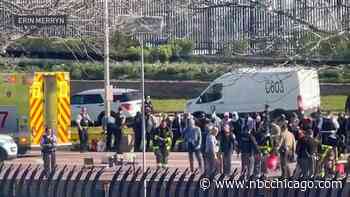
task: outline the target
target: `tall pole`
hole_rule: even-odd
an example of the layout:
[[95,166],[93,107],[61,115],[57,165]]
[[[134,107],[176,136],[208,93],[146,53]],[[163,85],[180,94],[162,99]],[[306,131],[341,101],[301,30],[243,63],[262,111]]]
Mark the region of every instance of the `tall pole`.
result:
[[[145,82],[144,75],[144,43],[143,36],[144,35],[140,34],[141,56],[141,83],[142,89],[141,87],[142,95],[142,120],[143,146],[143,153],[142,170],[144,174],[146,170],[146,136],[145,117],[145,85],[144,80]],[[142,196],[146,197],[147,185],[146,178],[144,181],[144,195]]]
[[[105,114],[106,120],[109,120],[108,119],[110,116],[110,105],[109,94],[111,94],[113,93],[108,91],[110,91],[110,81],[109,62],[109,15],[108,4],[108,0],[104,0],[104,10],[105,14],[104,15],[105,17],[104,22],[105,20],[104,26],[105,24],[105,29],[104,31],[105,35],[104,54],[104,82],[105,88],[105,104],[104,102],[105,108]],[[107,125],[104,125],[106,126],[103,128],[107,128]],[[104,121],[106,122],[104,123],[107,124],[107,121]]]

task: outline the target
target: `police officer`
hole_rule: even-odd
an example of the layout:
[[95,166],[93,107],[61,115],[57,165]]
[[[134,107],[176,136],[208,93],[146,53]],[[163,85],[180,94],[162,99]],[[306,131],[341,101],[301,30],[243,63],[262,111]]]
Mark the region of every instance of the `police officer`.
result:
[[116,141],[116,122],[114,117],[113,116],[109,116],[107,119],[107,116],[104,116],[103,123],[103,130],[106,131],[106,150],[107,152],[112,151],[112,142],[113,138],[112,138],[114,135],[114,141]]
[[134,119],[133,126],[134,133],[135,139],[134,147],[134,151],[137,152],[141,151],[142,135],[142,116],[141,112],[137,112],[137,113]]
[[44,167],[45,173],[47,177],[49,176],[53,169],[56,165],[56,157],[55,152],[57,141],[56,137],[53,132],[51,128],[46,127],[45,132],[46,133],[42,136],[40,144],[42,149],[41,148],[44,165]]
[[115,125],[116,123],[115,135],[114,148],[115,148],[117,153],[120,154],[121,154],[120,144],[123,132],[122,134],[123,129],[126,127],[126,115],[125,117],[123,108],[119,107],[118,111],[115,117]]
[[79,113],[77,118],[76,121],[78,127],[78,131],[80,143],[80,150],[81,152],[88,151],[89,148],[88,143],[88,128],[90,123],[92,123],[91,119],[89,115],[86,107],[82,107],[81,110],[81,112]]
[[166,168],[168,163],[168,158],[172,143],[172,137],[173,139],[172,133],[168,127],[167,126],[167,122],[166,120],[162,120],[159,127],[155,129],[153,137],[153,147],[154,153],[156,157],[156,161],[159,168]]

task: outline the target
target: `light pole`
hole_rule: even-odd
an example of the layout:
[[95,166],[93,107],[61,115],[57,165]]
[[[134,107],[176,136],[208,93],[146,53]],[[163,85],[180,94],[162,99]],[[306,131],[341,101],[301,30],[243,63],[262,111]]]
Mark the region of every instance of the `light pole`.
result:
[[[143,34],[140,34],[139,37],[140,37],[139,40],[141,48],[141,80],[142,104],[142,128],[143,138],[142,136],[143,142],[143,155],[142,168],[142,172],[145,173],[146,169],[146,136],[145,117],[145,91],[144,66],[144,45]],[[146,178],[144,181],[144,197],[146,197],[147,185]]]
[[110,84],[109,57],[109,15],[108,4],[108,0],[104,0],[104,13],[105,19],[104,17],[105,24],[104,22],[105,27],[104,32],[105,36],[104,43],[104,79],[105,99],[104,103],[105,111],[105,115],[104,128],[107,128],[107,125],[106,125],[110,116],[110,103],[111,97],[110,99],[112,93],[111,91]]
[[[119,23],[118,30],[121,32],[128,33],[133,35],[137,35],[136,37],[140,44],[141,50],[141,83],[142,105],[142,139],[143,145],[142,168],[142,172],[145,173],[146,171],[146,137],[145,114],[145,88],[144,65],[144,34],[158,34],[162,31],[163,27],[163,18],[155,16],[118,16]],[[147,182],[145,178],[144,185],[144,193],[143,197],[146,197],[147,186]]]

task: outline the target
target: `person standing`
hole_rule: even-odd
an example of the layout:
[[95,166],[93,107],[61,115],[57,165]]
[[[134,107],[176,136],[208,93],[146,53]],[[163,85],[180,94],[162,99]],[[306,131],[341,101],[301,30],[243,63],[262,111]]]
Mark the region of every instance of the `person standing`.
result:
[[121,154],[122,153],[121,150],[120,145],[123,133],[123,130],[126,126],[126,118],[123,112],[123,108],[119,107],[117,114],[116,112],[115,123],[116,127],[115,132],[114,149],[116,150],[117,154]]
[[41,139],[40,146],[41,144],[42,159],[43,157],[44,166],[44,170],[47,178],[49,176],[53,169],[56,165],[56,154],[55,154],[57,142],[56,136],[54,134],[51,128],[46,127],[45,132]]
[[92,121],[89,115],[86,107],[82,107],[81,110],[81,111],[78,115],[76,122],[78,129],[79,138],[80,142],[80,151],[83,152],[87,151],[89,150],[88,139],[88,128],[90,123],[92,123]]
[[288,129],[288,123],[286,120],[281,126],[281,139],[278,150],[279,150],[280,156],[282,175],[281,173],[282,178],[290,178],[292,175],[290,164],[292,162],[294,162],[294,159],[296,147],[296,141],[293,133],[291,133]]
[[201,152],[201,148],[202,138],[201,131],[199,127],[195,125],[195,122],[192,118],[189,122],[189,127],[184,130],[184,138],[187,145],[187,149],[189,156],[190,168],[191,172],[194,172],[194,160],[193,155],[195,154],[198,164],[200,170],[203,170],[203,162]]
[[154,110],[154,109],[152,101],[150,96],[147,96],[145,100],[145,108],[149,108],[153,114]]
[[296,147],[297,159],[297,165],[301,170],[301,174],[302,176],[307,178],[311,177],[315,175],[316,161],[314,160],[315,152],[316,154],[315,145],[313,139],[313,130],[310,128],[305,131],[305,133],[297,143]]
[[[111,116],[110,115],[107,119],[107,116],[104,116],[103,120],[103,124],[102,124],[104,132],[105,130],[106,132],[106,150],[107,152],[112,151],[112,141],[114,141],[116,140],[116,125],[115,118]],[[114,140],[113,139],[114,136]]]
[[178,140],[180,140],[182,136],[183,129],[182,124],[183,126],[181,115],[180,113],[176,113],[175,116],[175,117],[172,123],[172,126],[173,138],[174,136],[173,140],[172,145],[172,149],[173,151]]
[[243,124],[243,128],[240,134],[239,135],[239,141],[238,139],[239,145],[239,150],[241,154],[241,175],[247,177],[251,177],[253,173],[254,161],[253,154],[254,156],[254,150],[258,150],[259,148],[257,144],[253,135],[252,134],[254,122],[252,118],[248,115],[245,119]]
[[[201,150],[204,163],[204,171],[206,171],[207,167],[208,160],[207,158],[206,147],[206,143],[207,137],[209,134],[213,126],[212,125],[209,120],[205,116],[201,116],[196,123],[201,130],[202,141],[201,144]],[[218,127],[215,128],[219,129]]]
[[227,175],[231,175],[231,167],[232,157],[235,145],[236,145],[236,138],[234,134],[231,131],[229,124],[227,124],[223,127],[223,131],[220,138],[220,151],[222,155],[223,171],[223,173]]
[[134,119],[133,128],[135,139],[134,147],[134,151],[138,152],[141,151],[142,135],[142,116],[141,112],[137,112],[137,113]]
[[149,150],[150,148],[150,143],[152,139],[153,132],[155,129],[157,125],[157,123],[154,116],[153,117],[151,108],[147,107],[146,109],[145,107],[145,121],[146,139],[146,150]]
[[167,125],[167,121],[166,120],[162,120],[159,127],[155,129],[153,137],[153,147],[154,153],[156,157],[156,161],[159,168],[166,168],[168,163],[168,158],[171,147],[173,137],[171,132]]
[[218,157],[219,149],[219,144],[216,138],[219,133],[219,128],[215,127],[212,127],[209,134],[207,135],[206,140],[206,146],[205,150],[207,163],[206,166],[206,174],[210,175],[214,173],[216,173],[215,174],[219,172],[219,161]]
[[255,150],[254,171],[254,177],[260,179],[258,178],[264,177],[267,171],[265,163],[265,159],[266,157],[271,151],[272,150],[270,136],[268,132],[267,131],[265,124],[266,119],[263,119],[259,116],[257,116],[256,121],[256,129],[253,135],[255,139],[258,146],[258,149]]
[[350,95],[348,96],[347,97],[345,104],[345,113],[350,114]]
[[224,128],[227,124],[230,128],[231,127],[231,123],[232,119],[228,116],[230,115],[229,112],[225,112],[224,114],[224,118],[222,119],[220,127],[220,128],[222,132]]

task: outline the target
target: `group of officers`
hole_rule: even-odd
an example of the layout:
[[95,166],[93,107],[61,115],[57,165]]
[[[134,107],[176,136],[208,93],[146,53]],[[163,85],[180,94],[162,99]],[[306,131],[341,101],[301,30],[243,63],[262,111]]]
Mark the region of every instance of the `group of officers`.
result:
[[[335,116],[330,113],[324,116],[317,112],[309,116],[294,113],[289,116],[282,114],[272,120],[267,112],[260,113],[242,114],[225,112],[221,118],[214,113],[210,115],[204,114],[197,114],[195,118],[191,113],[176,113],[174,117],[170,117],[165,114],[158,118],[153,115],[153,106],[149,102],[145,107],[145,119],[146,145],[147,151],[154,151],[158,167],[167,168],[170,151],[186,150],[188,153],[191,172],[195,170],[194,163],[195,158],[201,171],[209,174],[221,172],[228,175],[232,173],[232,160],[234,152],[239,153],[241,160],[241,176],[259,178],[264,177],[268,170],[268,163],[274,163],[270,155],[275,155],[278,159],[276,168],[281,168],[281,177],[286,178],[296,175],[307,177],[322,176],[332,176],[336,174],[335,167],[339,154],[346,151],[350,129],[350,119],[344,113]],[[106,140],[105,150],[121,153],[119,146],[123,129],[127,127],[126,119],[123,115],[121,107],[117,113],[105,120]],[[52,128],[47,128],[41,142],[44,163],[49,172],[55,165],[55,148],[57,141]],[[76,120],[79,132],[80,150],[85,151],[89,150],[88,139],[88,128],[91,121],[86,108],[82,109]],[[142,141],[142,116],[139,112],[134,119],[132,126],[134,133],[134,151],[141,151]],[[292,172],[290,164],[297,161],[297,168]]]

